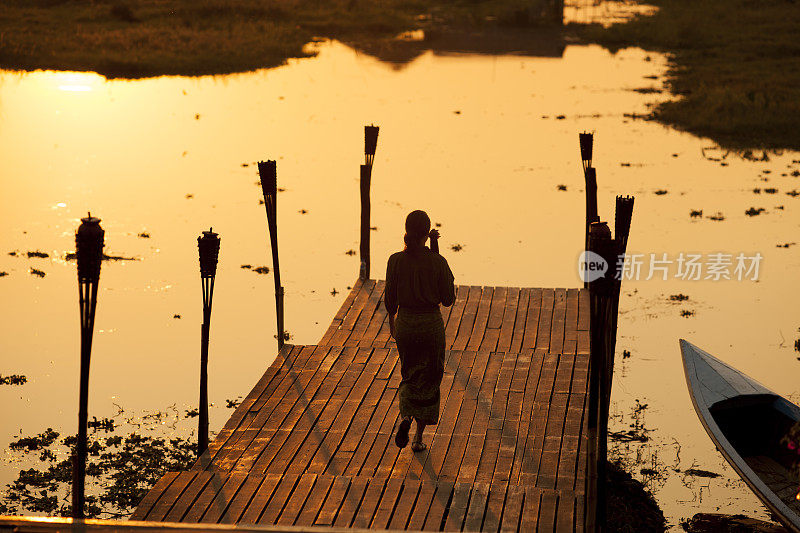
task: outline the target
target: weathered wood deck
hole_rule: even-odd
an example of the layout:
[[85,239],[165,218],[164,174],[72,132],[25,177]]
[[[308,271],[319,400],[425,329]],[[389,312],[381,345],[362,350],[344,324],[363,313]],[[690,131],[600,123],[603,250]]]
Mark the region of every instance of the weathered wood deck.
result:
[[589,359],[588,293],[582,290],[458,286],[454,306],[443,309],[448,351],[441,393],[441,423],[426,430],[427,451],[415,454],[409,447],[399,451],[392,438],[398,418],[399,363],[382,304],[383,281],[358,281],[317,346],[286,346],[190,472],[167,473],[147,495],[131,518],[150,521],[333,526],[394,530],[475,531],[584,531],[586,451],[585,416]]

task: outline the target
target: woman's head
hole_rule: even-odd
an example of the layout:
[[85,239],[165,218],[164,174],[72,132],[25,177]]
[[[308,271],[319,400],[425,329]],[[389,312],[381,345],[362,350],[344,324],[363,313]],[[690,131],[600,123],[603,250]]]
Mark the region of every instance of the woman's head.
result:
[[416,210],[409,213],[406,219],[405,226],[406,233],[404,238],[407,248],[423,246],[430,231],[431,223],[427,214],[421,210]]

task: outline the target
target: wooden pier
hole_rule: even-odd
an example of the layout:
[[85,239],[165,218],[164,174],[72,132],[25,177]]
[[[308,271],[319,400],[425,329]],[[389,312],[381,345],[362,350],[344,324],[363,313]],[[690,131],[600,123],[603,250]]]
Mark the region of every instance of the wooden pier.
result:
[[586,522],[587,412],[589,368],[589,295],[588,290],[458,286],[454,306],[442,309],[448,349],[441,395],[440,423],[425,430],[426,451],[418,453],[395,447],[393,436],[398,419],[399,361],[382,302],[384,281],[358,280],[318,345],[285,347],[190,471],[168,473],[149,491],[133,515],[132,520],[218,524],[334,527],[423,531],[584,531]]

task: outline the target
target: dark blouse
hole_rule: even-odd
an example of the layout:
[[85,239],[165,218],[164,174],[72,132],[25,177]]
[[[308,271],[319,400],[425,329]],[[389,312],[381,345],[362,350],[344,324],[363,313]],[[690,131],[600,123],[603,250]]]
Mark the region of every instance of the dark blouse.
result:
[[389,314],[396,314],[398,307],[414,312],[438,310],[439,303],[449,307],[455,301],[454,277],[445,258],[425,246],[418,251],[412,253],[405,251],[395,253],[388,259],[384,303]]

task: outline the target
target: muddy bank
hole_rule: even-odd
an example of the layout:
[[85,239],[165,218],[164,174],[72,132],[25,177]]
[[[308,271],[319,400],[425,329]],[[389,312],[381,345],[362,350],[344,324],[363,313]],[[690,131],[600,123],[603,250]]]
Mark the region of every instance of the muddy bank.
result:
[[670,54],[672,61],[667,80],[667,88],[679,98],[656,106],[651,118],[696,135],[710,137],[723,147],[738,150],[755,149],[800,149],[800,43],[797,39],[797,21],[800,17],[800,4],[783,0],[750,1],[746,0],[715,0],[704,2],[685,0],[656,0],[647,2],[660,8],[652,15],[640,16],[629,22],[605,28],[594,26],[572,27],[588,41],[597,42],[613,50],[633,46]]
[[453,30],[470,32],[493,28],[531,28],[552,25],[557,18],[551,0],[536,0],[522,4],[513,0],[482,0],[467,2],[390,0],[378,3],[361,0],[332,0],[324,3],[308,0],[243,0],[234,4],[226,0],[181,0],[167,3],[145,0],[83,2],[76,0],[11,0],[4,3],[0,16],[0,68],[28,70],[40,69],[94,71],[109,77],[144,77],[175,74],[180,75],[224,74],[280,65],[287,59],[307,56],[304,45],[315,38],[324,37],[355,43],[364,42],[375,48],[387,47],[399,33],[412,30],[440,33]]

